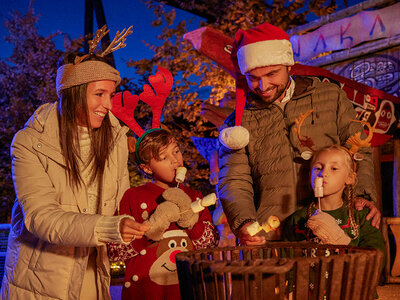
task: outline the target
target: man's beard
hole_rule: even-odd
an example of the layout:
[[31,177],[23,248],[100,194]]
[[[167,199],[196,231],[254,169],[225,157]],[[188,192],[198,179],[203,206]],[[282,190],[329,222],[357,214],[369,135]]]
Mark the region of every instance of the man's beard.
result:
[[260,90],[260,92],[261,94],[258,94],[265,104],[270,104],[274,102],[282,96],[286,91],[289,86],[290,82],[289,78],[288,76],[288,80],[286,84],[284,85],[280,85],[276,87],[276,92],[272,98],[262,96],[262,94]]

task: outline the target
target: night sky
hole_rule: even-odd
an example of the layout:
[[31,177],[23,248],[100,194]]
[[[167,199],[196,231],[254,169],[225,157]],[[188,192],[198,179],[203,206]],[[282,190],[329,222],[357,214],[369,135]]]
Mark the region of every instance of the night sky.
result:
[[[134,77],[133,71],[126,67],[124,62],[131,58],[135,60],[152,57],[153,52],[144,45],[143,40],[152,44],[161,43],[157,39],[157,35],[161,33],[161,28],[156,28],[149,26],[154,19],[153,11],[146,8],[145,3],[139,0],[102,0],[104,10],[107,24],[110,29],[110,38],[113,38],[117,30],[121,31],[124,28],[133,25],[133,32],[127,39],[127,46],[119,50],[114,53],[117,68],[123,77]],[[45,0],[35,0],[33,6],[36,14],[40,15],[37,25],[40,35],[47,36],[59,30],[68,35],[72,38],[76,38],[84,34],[84,0],[59,0],[55,1]],[[17,10],[24,14],[27,11],[29,0],[0,0],[0,18],[1,22],[0,31],[0,58],[3,59],[10,56],[12,52],[12,45],[4,41],[4,37],[9,33],[3,25],[5,19],[9,17],[10,12]],[[193,18],[194,22],[190,26],[189,30],[198,29],[200,18],[181,10],[176,9],[177,15],[176,22],[185,19],[187,20]],[[63,35],[57,37],[53,40],[59,49],[63,51]],[[93,29],[97,29],[96,22]]]
[[[161,34],[161,28],[156,28],[149,26],[154,19],[153,11],[146,8],[145,3],[139,0],[102,0],[103,6],[108,27],[110,28],[110,39],[114,37],[116,31],[133,25],[133,34],[128,37],[126,47],[115,52],[114,55],[117,68],[123,77],[136,77],[132,70],[127,67],[124,62],[131,58],[134,60],[139,60],[143,58],[151,58],[154,53],[144,45],[143,41],[158,45],[157,35]],[[40,35],[47,36],[58,31],[68,35],[72,38],[76,38],[84,34],[84,6],[85,0],[59,0],[55,1],[45,0],[35,0],[33,6],[36,14],[40,15],[37,25]],[[17,10],[24,14],[27,11],[29,0],[0,0],[0,60],[10,56],[12,52],[12,45],[5,42],[4,38],[8,33],[3,25],[5,19],[9,17],[10,12]],[[193,23],[188,24],[188,30],[193,30],[199,27],[199,23],[201,18],[187,12],[175,8],[177,14],[176,21],[193,19]],[[63,51],[63,34],[53,39],[59,49]],[[353,0],[347,0],[349,6],[353,5],[363,1]],[[343,1],[337,1],[338,8],[343,8]],[[309,22],[316,17],[308,16]],[[94,24],[94,29],[97,29],[97,24]]]

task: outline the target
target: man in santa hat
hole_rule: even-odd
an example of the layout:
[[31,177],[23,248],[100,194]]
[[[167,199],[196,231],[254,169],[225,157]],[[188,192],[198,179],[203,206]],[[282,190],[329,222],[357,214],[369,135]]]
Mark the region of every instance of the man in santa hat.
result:
[[[304,76],[290,77],[289,72],[294,62],[292,48],[288,35],[281,29],[270,24],[265,23],[248,30],[240,30],[236,33],[232,56],[238,74],[236,84],[236,111],[226,119],[220,134],[219,167],[220,165],[218,189],[221,201],[231,228],[242,244],[251,245],[263,244],[267,240],[276,240],[280,238],[279,230],[250,236],[246,228],[257,221],[261,224],[267,221],[269,216],[275,215],[282,221],[299,207],[304,205],[312,195],[309,185],[309,174],[308,161],[312,154],[312,149],[319,149],[325,146],[335,144],[345,145],[347,139],[357,132],[363,132],[362,124],[353,121],[356,116],[352,104],[340,87],[334,83],[322,82],[317,78]],[[376,191],[373,179],[372,151],[370,147],[363,147],[360,151],[364,158],[357,163],[357,172],[358,182],[354,191],[359,198],[356,208],[360,209],[366,205],[371,211],[367,219],[373,218],[372,224],[379,228],[380,214],[372,202],[364,200],[376,200]],[[311,115],[304,120],[301,129],[301,135],[310,138],[311,143],[301,143],[299,134],[295,131],[297,118],[312,109]]]

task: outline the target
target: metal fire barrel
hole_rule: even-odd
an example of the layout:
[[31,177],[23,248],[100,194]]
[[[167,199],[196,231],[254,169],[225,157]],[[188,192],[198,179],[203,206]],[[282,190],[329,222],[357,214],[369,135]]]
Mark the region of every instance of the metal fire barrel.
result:
[[314,244],[316,243],[271,242],[263,246],[251,247],[246,246],[205,249],[179,253],[176,258],[181,295],[182,299],[289,299],[374,299],[382,265],[383,253],[375,249],[347,246]]

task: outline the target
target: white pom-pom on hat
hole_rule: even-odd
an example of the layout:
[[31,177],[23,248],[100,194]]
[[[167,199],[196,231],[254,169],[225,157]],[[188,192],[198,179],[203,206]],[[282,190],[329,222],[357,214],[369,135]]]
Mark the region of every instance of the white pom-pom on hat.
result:
[[241,126],[236,126],[232,127],[229,127],[222,130],[219,135],[219,140],[221,144],[230,149],[236,150],[241,149],[248,145],[249,141],[249,131],[245,128]]

